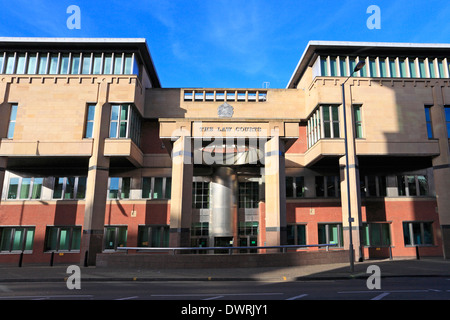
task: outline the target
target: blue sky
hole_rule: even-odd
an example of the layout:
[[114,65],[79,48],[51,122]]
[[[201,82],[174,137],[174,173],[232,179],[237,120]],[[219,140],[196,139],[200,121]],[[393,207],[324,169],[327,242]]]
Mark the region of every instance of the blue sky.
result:
[[[96,0],[92,1],[68,0],[19,0],[9,1],[3,0],[0,16],[0,37],[133,37],[146,38],[163,87],[261,88],[264,82],[269,82],[271,88],[285,88],[309,40],[441,43],[450,43],[450,0],[351,1],[347,0],[244,0]],[[70,5],[78,5],[81,11],[81,29],[68,29],[66,22],[70,15],[66,11]],[[369,5],[377,5],[380,9],[381,29],[368,29],[365,22],[372,15],[366,12]]]

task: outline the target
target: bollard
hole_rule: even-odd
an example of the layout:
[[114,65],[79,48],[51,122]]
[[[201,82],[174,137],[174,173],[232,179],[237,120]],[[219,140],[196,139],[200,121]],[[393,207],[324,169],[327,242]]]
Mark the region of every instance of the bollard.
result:
[[416,244],[416,259],[419,260],[420,260],[419,249],[419,248]]
[[22,251],[19,258],[19,267],[22,267],[23,257],[24,254],[23,251]]
[[88,249],[85,253],[84,262],[84,267],[88,267]]
[[50,265],[52,268],[54,261],[54,252],[51,253]]

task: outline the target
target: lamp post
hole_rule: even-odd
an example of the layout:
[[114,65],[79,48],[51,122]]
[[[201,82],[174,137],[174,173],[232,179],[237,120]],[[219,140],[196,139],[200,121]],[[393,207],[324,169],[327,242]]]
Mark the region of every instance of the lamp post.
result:
[[365,63],[362,61],[358,62],[353,71],[346,79],[342,84],[342,92],[344,123],[344,133],[345,151],[345,155],[346,167],[345,165],[346,172],[347,192],[348,212],[349,234],[349,246],[350,270],[353,274],[354,270],[354,259],[353,246],[352,229],[352,225],[353,219],[351,213],[350,193],[349,170],[349,159],[348,152],[347,133],[347,129],[345,103],[345,88],[344,86],[348,79],[356,72],[360,70],[364,67]]

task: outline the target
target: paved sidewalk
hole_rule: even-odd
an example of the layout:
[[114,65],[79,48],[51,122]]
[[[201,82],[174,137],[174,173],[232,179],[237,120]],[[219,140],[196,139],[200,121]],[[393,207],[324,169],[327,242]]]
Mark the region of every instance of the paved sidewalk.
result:
[[[435,276],[450,277],[450,261],[438,258],[424,258],[420,260],[371,260],[360,263],[356,262],[354,266],[354,272],[351,274],[349,263],[276,268],[267,268],[263,267],[255,268],[197,269],[167,269],[163,270],[149,269],[123,269],[88,267],[80,267],[82,281],[220,281],[225,280],[246,281],[297,281],[339,279],[366,278],[372,274],[367,272],[368,265],[376,265],[380,267],[381,277],[426,277]],[[44,266],[25,266],[21,267],[0,265],[0,282],[35,282],[64,281],[72,274],[67,272],[68,265]]]

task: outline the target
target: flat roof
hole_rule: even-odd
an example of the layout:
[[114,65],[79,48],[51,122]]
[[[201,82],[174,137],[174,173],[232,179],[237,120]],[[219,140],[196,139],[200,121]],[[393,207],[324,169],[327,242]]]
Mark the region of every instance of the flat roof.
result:
[[119,49],[132,50],[137,50],[151,80],[153,87],[160,88],[161,84],[155,67],[145,38],[57,38],[35,37],[0,37],[0,49],[29,49],[36,50],[51,49],[56,50],[60,49],[73,50],[115,50]]
[[348,55],[395,54],[398,56],[409,55],[443,55],[450,56],[450,44],[436,43],[407,43],[385,42],[365,42],[343,41],[310,41],[303,53],[288,83],[287,88],[295,88],[298,82],[313,58],[321,53],[341,55]]

